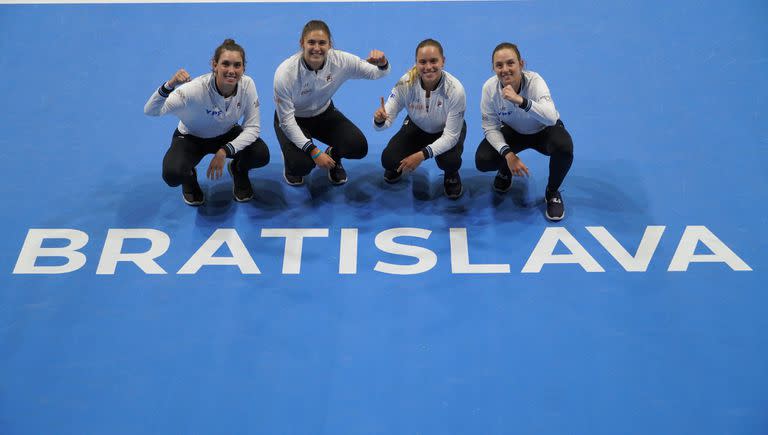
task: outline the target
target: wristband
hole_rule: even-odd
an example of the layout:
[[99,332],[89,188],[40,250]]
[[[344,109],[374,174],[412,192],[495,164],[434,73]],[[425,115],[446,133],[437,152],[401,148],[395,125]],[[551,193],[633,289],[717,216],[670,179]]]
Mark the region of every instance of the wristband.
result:
[[312,150],[317,147],[311,142],[313,141],[309,140],[301,147],[302,151],[303,151],[311,155]]
[[322,152],[319,148],[315,148],[319,151],[315,154],[311,155],[311,157],[314,161],[320,154],[321,156]]
[[225,150],[226,157],[231,158],[233,158],[236,152],[233,145],[230,142],[226,144],[221,146],[221,149]]
[[167,88],[165,83],[164,82],[158,90],[159,95],[165,98],[166,98],[170,95],[173,90],[172,88]]

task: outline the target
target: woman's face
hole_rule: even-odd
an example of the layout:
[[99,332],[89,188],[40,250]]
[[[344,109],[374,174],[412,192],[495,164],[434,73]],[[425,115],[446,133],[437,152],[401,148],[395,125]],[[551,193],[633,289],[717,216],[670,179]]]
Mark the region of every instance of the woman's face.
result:
[[303,57],[306,63],[313,69],[319,69],[325,61],[327,53],[331,46],[329,38],[325,31],[321,30],[314,30],[307,33],[303,38],[301,42],[301,46],[303,53]]
[[217,86],[221,89],[231,89],[238,83],[244,72],[244,66],[242,56],[239,51],[222,50],[220,55],[218,61],[214,61],[213,66]]
[[520,84],[522,71],[524,64],[517,56],[516,52],[509,48],[504,48],[496,52],[493,57],[493,69],[503,86],[512,85],[516,85]]
[[416,65],[419,76],[424,85],[434,85],[440,79],[444,65],[445,60],[439,49],[436,46],[428,45],[418,49],[416,56]]

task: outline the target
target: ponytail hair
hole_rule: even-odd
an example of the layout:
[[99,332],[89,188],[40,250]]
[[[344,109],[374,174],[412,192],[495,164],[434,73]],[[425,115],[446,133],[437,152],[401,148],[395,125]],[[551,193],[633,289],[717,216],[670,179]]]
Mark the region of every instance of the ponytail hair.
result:
[[236,51],[240,53],[243,61],[243,67],[246,63],[246,58],[244,49],[232,39],[227,38],[216,49],[213,56],[212,61],[213,63],[217,63],[221,55],[224,50],[232,51]]
[[405,84],[411,85],[416,79],[418,75],[418,70],[416,65],[414,65],[408,72],[408,76],[406,80],[405,79]]

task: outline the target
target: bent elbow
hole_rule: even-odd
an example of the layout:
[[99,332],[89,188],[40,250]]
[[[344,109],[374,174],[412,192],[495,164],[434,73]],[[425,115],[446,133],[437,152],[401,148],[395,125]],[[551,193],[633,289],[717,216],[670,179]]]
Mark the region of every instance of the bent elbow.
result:
[[552,126],[556,124],[559,118],[559,113],[553,109],[548,108],[539,112],[539,117],[541,121],[547,126]]
[[152,107],[148,105],[144,107],[144,114],[148,116],[159,116],[160,113]]

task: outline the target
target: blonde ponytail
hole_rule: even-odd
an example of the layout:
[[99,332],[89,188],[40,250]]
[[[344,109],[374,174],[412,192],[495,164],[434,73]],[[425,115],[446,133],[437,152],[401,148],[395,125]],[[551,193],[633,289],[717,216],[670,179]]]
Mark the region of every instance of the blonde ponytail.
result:
[[407,84],[409,85],[413,84],[418,76],[418,70],[416,65],[414,65],[408,72]]

